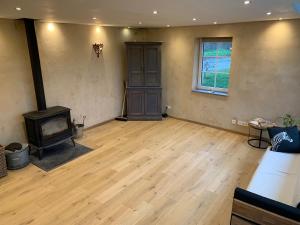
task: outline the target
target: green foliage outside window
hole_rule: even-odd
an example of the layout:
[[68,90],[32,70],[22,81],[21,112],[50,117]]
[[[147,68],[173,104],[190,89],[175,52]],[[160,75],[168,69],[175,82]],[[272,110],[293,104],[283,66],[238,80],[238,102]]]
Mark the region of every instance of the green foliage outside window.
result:
[[231,63],[231,57],[232,41],[218,41],[210,42],[212,41],[205,42],[205,40],[202,44],[202,59],[201,66],[202,64],[201,79],[201,85],[202,87],[222,89],[228,89],[229,83],[229,79]]

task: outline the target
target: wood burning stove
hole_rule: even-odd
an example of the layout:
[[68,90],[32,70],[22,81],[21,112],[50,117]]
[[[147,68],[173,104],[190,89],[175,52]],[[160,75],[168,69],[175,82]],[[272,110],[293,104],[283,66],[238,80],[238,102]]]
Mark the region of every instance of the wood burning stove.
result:
[[56,107],[51,107],[46,110],[40,111],[36,111],[24,114],[25,121],[28,140],[31,148],[37,149],[39,154],[39,158],[41,159],[43,154],[43,150],[68,140],[71,139],[75,147],[75,143],[73,139],[72,127],[70,115],[70,109],[65,107],[59,106],[54,106]]
[[46,100],[44,90],[43,81],[40,63],[38,47],[33,19],[24,19],[25,26],[28,46],[29,51],[34,84],[37,103],[38,111],[36,111],[24,114],[28,141],[31,149],[32,148],[38,149],[39,157],[41,159],[43,154],[43,150],[50,147],[61,143],[67,140],[72,140],[75,148],[75,143],[73,137],[72,126],[71,122],[70,109],[65,107],[60,106],[56,106],[48,108],[46,106]]

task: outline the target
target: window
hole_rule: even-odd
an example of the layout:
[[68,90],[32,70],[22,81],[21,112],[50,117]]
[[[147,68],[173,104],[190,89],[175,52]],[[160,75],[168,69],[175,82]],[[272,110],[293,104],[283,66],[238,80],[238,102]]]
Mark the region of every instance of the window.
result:
[[208,39],[201,39],[200,43],[199,72],[198,77],[197,88],[201,90],[208,91],[208,93],[216,93],[214,92],[227,93],[228,91],[229,82],[231,63],[232,42],[232,38],[210,38]]

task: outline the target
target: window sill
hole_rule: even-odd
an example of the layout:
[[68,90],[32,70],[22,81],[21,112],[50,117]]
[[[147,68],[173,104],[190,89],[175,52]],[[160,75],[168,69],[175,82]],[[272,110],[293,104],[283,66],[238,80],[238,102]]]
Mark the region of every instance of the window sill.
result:
[[211,94],[221,96],[228,96],[228,92],[213,91],[211,90],[197,89],[193,89],[192,92],[198,93]]

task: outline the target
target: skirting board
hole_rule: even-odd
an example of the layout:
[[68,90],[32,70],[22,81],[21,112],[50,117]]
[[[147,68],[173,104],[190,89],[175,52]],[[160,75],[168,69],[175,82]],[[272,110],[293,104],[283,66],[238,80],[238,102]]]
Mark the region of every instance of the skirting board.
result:
[[105,124],[115,120],[115,118],[113,118],[108,120],[107,120],[100,123],[98,123],[89,127],[88,127],[84,129],[85,131],[88,130],[92,129]]
[[193,123],[209,127],[221,130],[227,131],[233,133],[239,134],[244,136],[248,136],[248,134],[232,130],[223,128],[221,127],[211,125],[199,122],[186,119],[172,116],[169,115],[170,118],[172,118],[184,121]]
[[[169,115],[170,118],[174,118],[175,119],[184,121],[193,123],[209,127],[230,132],[233,133],[239,134],[244,136],[248,136],[248,134],[232,130],[223,128],[221,127],[211,125],[199,122],[186,119],[172,116]],[[84,129],[85,130],[89,130],[105,124],[115,120],[115,118],[114,118],[107,120],[103,122],[96,124]]]

